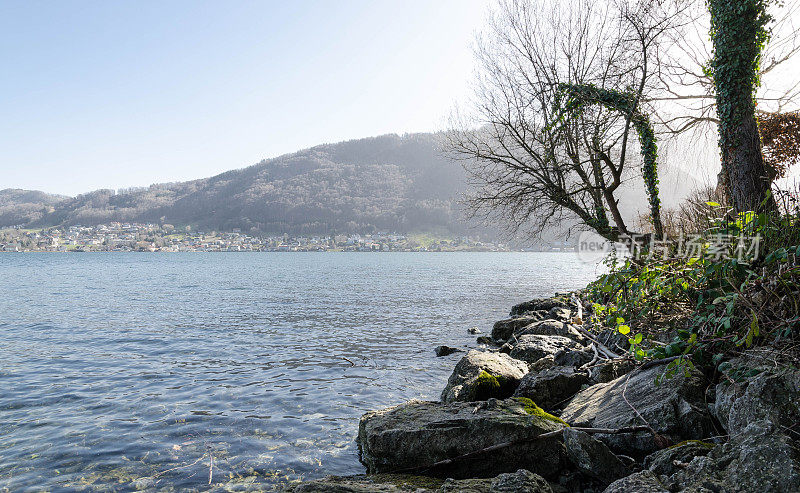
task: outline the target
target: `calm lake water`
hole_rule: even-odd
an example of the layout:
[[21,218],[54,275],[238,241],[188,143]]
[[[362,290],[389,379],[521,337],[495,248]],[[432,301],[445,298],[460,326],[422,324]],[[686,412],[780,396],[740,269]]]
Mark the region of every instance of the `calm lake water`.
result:
[[459,355],[436,359],[432,349],[437,345],[474,346],[475,337],[466,331],[474,325],[488,333],[493,321],[505,317],[513,303],[583,286],[597,274],[571,253],[224,253],[150,254],[0,254],[0,489],[90,490],[271,488],[287,480],[363,472],[354,442],[358,419],[363,412],[414,398],[437,399]]

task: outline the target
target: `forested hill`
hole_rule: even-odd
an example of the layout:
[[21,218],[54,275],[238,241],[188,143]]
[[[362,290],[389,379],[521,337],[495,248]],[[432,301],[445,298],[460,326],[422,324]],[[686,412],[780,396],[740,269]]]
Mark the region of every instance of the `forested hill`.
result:
[[[123,190],[98,190],[72,198],[14,189],[0,190],[0,227],[19,225],[32,228],[81,224],[92,225],[114,221],[163,223],[209,230],[230,231],[237,228],[249,233],[322,234],[385,231],[409,232],[428,231],[457,234],[494,233],[465,220],[459,199],[466,188],[466,176],[460,164],[449,159],[439,150],[437,134],[394,134],[323,145],[263,161],[247,168],[229,171],[213,177],[180,183],[155,184],[149,187]],[[678,170],[660,165],[662,201],[668,206],[675,203],[696,186],[696,182]],[[643,187],[637,179],[628,185],[627,215],[633,215],[632,204],[647,205]]]
[[[307,233],[441,230],[457,233],[466,233],[471,229],[460,220],[457,199],[465,184],[465,176],[461,167],[438,152],[435,134],[413,134],[403,136],[389,135],[324,145],[263,161],[247,168],[231,171],[209,178],[180,183],[158,184],[145,188],[120,191],[100,190],[70,198],[49,199],[42,193],[38,204],[33,196],[21,207],[0,209],[0,226],[23,224],[31,227],[80,224],[89,225],[114,221],[167,223],[207,229],[230,230],[237,228],[249,232],[303,234]],[[15,192],[6,190],[1,193],[10,195]]]

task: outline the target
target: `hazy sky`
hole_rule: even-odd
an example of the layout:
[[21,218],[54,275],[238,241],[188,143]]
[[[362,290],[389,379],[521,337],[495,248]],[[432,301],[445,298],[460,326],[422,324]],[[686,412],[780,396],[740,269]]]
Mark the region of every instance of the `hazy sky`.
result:
[[393,132],[431,131],[442,128],[454,102],[466,96],[472,68],[471,44],[474,32],[480,28],[488,6],[485,0],[198,1],[63,1],[0,0],[0,55],[4,68],[0,83],[0,188],[25,188],[72,195],[100,188],[116,188],[204,177],[317,144]]

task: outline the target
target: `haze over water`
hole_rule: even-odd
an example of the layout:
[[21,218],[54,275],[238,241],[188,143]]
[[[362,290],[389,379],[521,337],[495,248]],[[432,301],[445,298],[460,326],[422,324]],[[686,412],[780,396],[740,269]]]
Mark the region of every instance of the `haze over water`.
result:
[[437,399],[459,355],[436,359],[432,350],[436,345],[475,346],[475,337],[466,332],[473,325],[488,333],[494,320],[505,318],[513,303],[585,286],[597,273],[571,253],[306,253],[214,254],[0,254],[0,490],[30,487],[61,489],[208,488],[209,480],[217,487],[261,487],[292,479],[363,472],[354,442],[359,417],[364,412],[414,398]]

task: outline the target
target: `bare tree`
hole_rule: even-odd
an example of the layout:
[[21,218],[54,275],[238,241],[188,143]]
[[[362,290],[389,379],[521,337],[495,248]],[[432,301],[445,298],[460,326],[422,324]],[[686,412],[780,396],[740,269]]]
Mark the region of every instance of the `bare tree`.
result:
[[[478,39],[476,54],[481,69],[477,80],[473,114],[455,119],[455,129],[449,133],[449,149],[462,158],[477,190],[469,199],[474,213],[494,218],[501,214],[513,230],[523,229],[537,235],[553,222],[576,221],[610,239],[630,232],[620,210],[618,193],[623,182],[637,178],[636,159],[631,151],[636,142],[632,122],[659,83],[658,65],[650,62],[658,56],[661,41],[679,18],[676,2],[642,0],[608,4],[586,0],[563,2],[556,0],[501,0],[486,33]],[[631,100],[627,111],[590,104],[565,114],[559,103],[565,100],[564,88],[581,86],[618,91]]]
[[[681,23],[680,27],[664,34],[671,37],[670,48],[661,53],[658,72],[661,84],[661,91],[655,91],[647,101],[657,110],[653,114],[662,132],[678,134],[688,131],[705,132],[715,130],[718,123],[714,80],[707,67],[713,56],[713,46],[709,38],[710,18],[705,0],[695,0],[686,4],[684,14],[689,21]],[[770,26],[771,38],[764,51],[759,72],[762,83],[755,95],[757,106],[761,111],[776,113],[795,111],[800,107],[800,82],[794,73],[800,49],[800,2],[786,2],[771,4],[771,13],[775,20]]]

